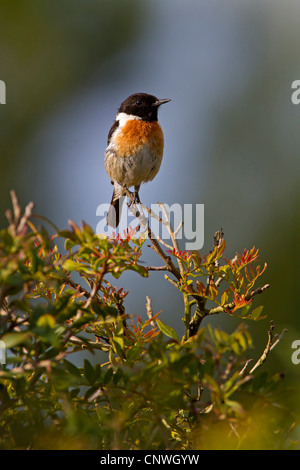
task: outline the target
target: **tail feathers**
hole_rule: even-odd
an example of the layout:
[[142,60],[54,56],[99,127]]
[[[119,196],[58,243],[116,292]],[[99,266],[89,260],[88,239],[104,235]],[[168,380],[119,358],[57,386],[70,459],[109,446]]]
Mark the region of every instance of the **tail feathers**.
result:
[[122,208],[125,198],[125,196],[116,197],[114,192],[112,199],[111,204],[108,211],[107,218],[107,225],[111,226],[113,228],[117,228],[120,222]]

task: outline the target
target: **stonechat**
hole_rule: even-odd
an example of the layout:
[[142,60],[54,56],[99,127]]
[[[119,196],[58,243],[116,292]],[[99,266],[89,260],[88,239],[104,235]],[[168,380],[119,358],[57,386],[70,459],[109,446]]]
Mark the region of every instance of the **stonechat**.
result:
[[[107,216],[107,224],[114,228],[119,225],[122,207],[126,194],[130,193],[131,199],[130,203],[140,203],[139,190],[142,183],[153,180],[159,170],[162,161],[164,144],[164,136],[158,120],[158,109],[160,105],[172,101],[168,99],[159,99],[152,95],[144,93],[136,93],[124,100],[118,110],[115,120],[109,132],[107,146],[105,153],[105,168],[114,187],[111,203]],[[134,186],[134,192],[129,191],[130,186]]]

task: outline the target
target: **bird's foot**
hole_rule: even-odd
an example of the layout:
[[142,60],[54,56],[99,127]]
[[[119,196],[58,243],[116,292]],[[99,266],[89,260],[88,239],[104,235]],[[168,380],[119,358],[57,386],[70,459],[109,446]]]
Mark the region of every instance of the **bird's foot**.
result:
[[128,207],[130,207],[134,205],[140,204],[140,200],[138,190],[133,191],[135,192],[130,191],[124,183],[117,182],[126,192],[126,194],[129,198],[129,202],[127,204]]
[[133,196],[133,202],[131,203],[136,204],[140,204],[140,200],[138,191],[134,191]]
[[128,192],[130,193],[129,195],[130,201],[128,203],[128,207],[130,207],[137,204],[140,204],[140,200],[139,195],[137,191],[133,192]]
[[[129,208],[133,207],[135,211],[136,207],[134,207],[138,204],[140,204],[140,201],[139,196],[137,191],[133,192],[130,192],[130,200],[127,204]],[[139,210],[136,210],[135,215],[137,217],[141,216]]]

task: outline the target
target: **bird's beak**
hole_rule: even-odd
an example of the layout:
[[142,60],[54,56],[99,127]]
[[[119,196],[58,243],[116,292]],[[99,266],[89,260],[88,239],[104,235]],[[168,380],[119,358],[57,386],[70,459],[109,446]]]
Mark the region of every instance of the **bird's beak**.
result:
[[154,104],[152,105],[157,107],[161,105],[171,101],[171,99],[159,99],[153,103]]

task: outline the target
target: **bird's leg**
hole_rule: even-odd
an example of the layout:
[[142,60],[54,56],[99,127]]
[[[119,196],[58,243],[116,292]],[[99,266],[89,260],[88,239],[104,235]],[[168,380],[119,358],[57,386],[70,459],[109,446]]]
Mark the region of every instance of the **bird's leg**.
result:
[[140,204],[139,192],[140,186],[141,185],[136,185],[134,188],[133,200],[133,204]]
[[129,208],[132,203],[133,198],[134,200],[134,193],[129,190],[126,185],[127,184],[121,183],[123,182],[118,182],[118,185],[122,187],[125,191],[126,195],[130,198],[130,202],[128,204]]
[[[129,208],[132,206],[140,203],[139,193],[140,185],[136,185],[134,188],[134,192],[131,192],[124,183],[118,182],[118,183],[125,191],[130,200],[127,204]],[[139,216],[139,211],[137,211],[135,216]]]
[[127,187],[124,185],[123,184],[123,188],[126,189],[126,192],[130,200],[128,204],[128,207],[130,207],[133,205],[140,204],[139,192],[140,186],[140,185],[135,186],[134,188],[134,192],[129,191]]
[[[135,206],[140,203],[139,193],[140,185],[135,185],[134,188],[134,193],[131,193],[132,195],[130,202],[128,205],[128,207]],[[138,209],[135,214],[136,217],[139,217],[140,215],[140,213]]]
[[135,188],[134,192],[131,192],[130,198],[130,202],[128,203],[128,207],[131,207],[133,205],[140,204],[139,192],[140,184],[139,186],[135,186]]

